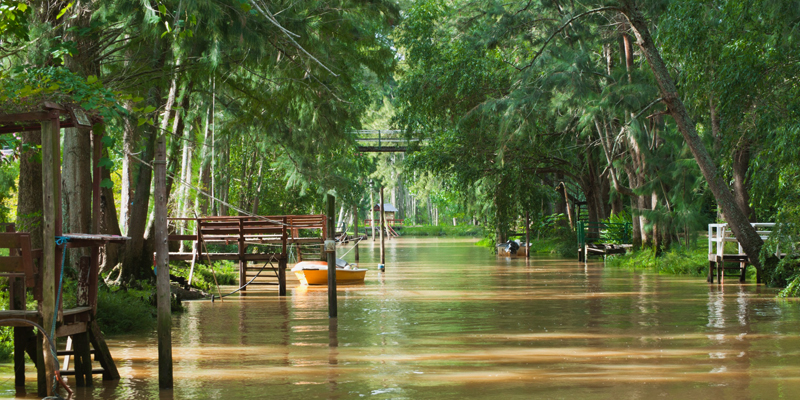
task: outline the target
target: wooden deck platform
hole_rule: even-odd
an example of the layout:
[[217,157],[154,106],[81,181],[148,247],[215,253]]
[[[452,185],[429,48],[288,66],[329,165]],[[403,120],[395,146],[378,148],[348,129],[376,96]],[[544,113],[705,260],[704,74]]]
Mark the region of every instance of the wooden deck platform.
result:
[[[239,285],[244,287],[261,269],[270,269],[277,281],[254,280],[250,285],[278,285],[280,295],[286,295],[286,267],[288,260],[288,245],[296,245],[298,260],[302,260],[301,246],[318,245],[320,254],[324,254],[322,248],[327,231],[325,215],[280,215],[276,216],[224,216],[189,218],[169,218],[169,222],[194,222],[195,234],[169,234],[169,241],[193,241],[192,252],[169,252],[169,260],[191,261],[189,284],[191,284],[195,264],[226,260],[239,262]],[[211,251],[208,245],[237,245],[237,252]],[[275,264],[274,268],[264,266],[271,262]]]
[[[708,256],[709,266],[707,280],[708,283],[713,283],[716,274],[718,284],[724,284],[724,272],[727,270],[735,270],[739,272],[739,282],[743,284],[746,280],[746,267],[751,264],[749,258],[743,251],[742,247],[729,228],[727,223],[721,224],[708,224]],[[756,230],[760,237],[765,240],[769,237],[776,225],[775,223],[761,223],[757,222],[751,224]],[[726,243],[737,243],[737,253],[726,253],[725,246]],[[775,254],[779,259],[788,255],[781,252],[779,248]],[[757,273],[756,283],[761,283],[761,278]]]

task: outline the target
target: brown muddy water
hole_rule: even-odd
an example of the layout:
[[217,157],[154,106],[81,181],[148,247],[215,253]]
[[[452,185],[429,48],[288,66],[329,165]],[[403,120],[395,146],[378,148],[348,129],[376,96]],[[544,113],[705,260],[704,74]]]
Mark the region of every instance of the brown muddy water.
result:
[[[174,391],[158,391],[156,336],[110,338],[109,343],[123,379],[116,383],[100,382],[96,376],[94,388],[77,390],[77,399],[360,399],[702,399],[800,399],[800,313],[797,302],[775,299],[775,291],[730,279],[724,287],[706,284],[702,277],[658,276],[648,272],[605,268],[600,260],[584,265],[571,260],[550,258],[498,259],[469,239],[397,239],[387,243],[387,271],[377,272],[377,247],[371,242],[362,242],[361,265],[370,268],[365,285],[339,286],[339,320],[328,320],[326,288],[304,287],[291,279],[288,296],[280,299],[274,289],[251,290],[244,296],[227,298],[223,303],[193,302],[173,320]],[[0,397],[15,397],[11,364],[0,365]],[[35,375],[30,370],[27,391],[35,393]]]

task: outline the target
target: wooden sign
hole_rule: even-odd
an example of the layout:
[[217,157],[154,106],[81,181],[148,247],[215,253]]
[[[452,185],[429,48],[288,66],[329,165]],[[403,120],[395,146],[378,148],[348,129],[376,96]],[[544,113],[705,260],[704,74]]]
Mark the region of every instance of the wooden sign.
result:
[[91,123],[85,113],[83,109],[79,108],[72,108],[73,119],[76,124],[85,127],[91,127]]

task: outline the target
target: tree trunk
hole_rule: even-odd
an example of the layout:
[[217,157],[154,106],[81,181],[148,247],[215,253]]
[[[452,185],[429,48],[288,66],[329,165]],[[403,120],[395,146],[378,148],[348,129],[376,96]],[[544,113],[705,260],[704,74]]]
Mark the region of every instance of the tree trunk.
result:
[[42,248],[43,243],[42,220],[43,201],[42,192],[42,164],[40,160],[40,152],[36,150],[36,146],[41,146],[41,131],[20,133],[22,145],[28,145],[34,148],[22,154],[20,158],[17,210],[16,230],[22,232],[29,232],[31,236],[31,244],[33,248]]
[[[132,278],[144,276],[143,271],[147,271],[152,264],[152,253],[146,255],[145,244],[145,233],[148,221],[148,212],[151,192],[152,170],[150,166],[137,162],[136,175],[132,182],[135,186],[132,203],[130,207],[130,217],[127,234],[131,239],[126,244],[122,259],[122,264],[117,281],[127,282]],[[152,165],[154,154],[155,141],[157,134],[155,126],[144,124],[141,128],[143,148],[139,156],[144,162]],[[146,104],[157,109],[161,108],[162,96],[158,81],[148,89]],[[166,61],[166,54],[157,41],[154,46],[151,65],[153,69],[162,70]]]
[[[92,184],[91,171],[92,151],[90,133],[81,128],[65,128],[63,138],[63,162],[62,185],[64,228],[64,233],[91,233],[91,218]],[[78,263],[80,256],[89,256],[89,248],[67,252],[66,259],[66,265],[70,265],[76,271],[80,270]]]
[[755,211],[750,205],[749,190],[750,192],[750,182],[747,176],[751,157],[750,146],[748,142],[744,141],[739,146],[734,153],[732,167],[734,180],[733,185],[735,200],[739,208],[747,217],[750,222],[757,222]]
[[749,222],[746,215],[739,209],[732,193],[722,179],[704,144],[696,131],[695,125],[679,96],[673,80],[662,58],[651,37],[646,21],[637,7],[634,0],[621,0],[622,12],[631,25],[637,40],[637,44],[647,59],[659,87],[662,98],[692,153],[718,204],[722,208],[729,226],[737,238],[752,264],[760,271],[762,267],[759,256],[763,241]]
[[[121,235],[115,204],[113,188],[101,188],[101,210],[100,233],[115,235]],[[102,257],[101,272],[111,271],[119,262],[121,250],[121,245],[117,244],[109,244],[102,247]],[[101,179],[111,179],[111,171],[107,168],[102,168]],[[108,149],[104,149],[104,156],[108,158]]]
[[[123,155],[121,185],[120,226],[122,232],[127,235],[130,219],[131,202],[133,198],[133,184],[134,174],[133,174],[135,162],[131,155],[137,153],[136,144],[139,138],[137,125],[134,117],[128,118],[123,118]],[[128,101],[125,105],[126,110],[132,114],[132,104]]]
[[[210,151],[212,147],[209,127],[209,123],[211,111],[211,107],[209,107],[206,113],[203,136],[203,145],[200,154],[200,165],[198,179],[198,186],[206,192],[211,192],[211,170]],[[201,216],[207,216],[212,199],[207,198],[203,193],[196,193],[195,209],[195,213]]]

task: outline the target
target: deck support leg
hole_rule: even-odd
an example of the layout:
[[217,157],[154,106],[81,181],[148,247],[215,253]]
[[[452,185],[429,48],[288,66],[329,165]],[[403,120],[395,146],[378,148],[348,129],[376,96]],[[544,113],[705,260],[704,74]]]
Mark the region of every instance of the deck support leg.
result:
[[247,265],[246,261],[239,260],[239,287],[242,287],[241,292],[242,291],[246,291],[246,287],[243,287],[246,283],[247,282],[246,277]]
[[93,386],[92,373],[92,367],[90,347],[88,333],[83,332],[78,334],[72,335],[74,354],[74,365],[76,384],[78,387]]
[[25,331],[29,328],[19,327],[14,327],[14,362],[15,382],[15,386],[20,387],[25,385],[25,347],[27,340],[28,333]]
[[48,395],[48,388],[47,373],[44,358],[45,357],[43,344],[44,340],[43,332],[38,331],[36,337],[36,357],[37,379],[37,390],[38,396],[44,397]]
[[278,271],[279,285],[279,296],[286,296],[287,292],[286,277],[287,259],[283,256],[279,261]]
[[745,283],[746,279],[746,271],[747,263],[745,262],[740,262],[740,275],[739,282],[741,283]]
[[723,279],[724,281],[724,259],[719,256],[717,257],[716,268],[718,284],[720,285],[724,284]]
[[709,261],[709,266],[708,271],[707,282],[710,283],[714,283],[714,274],[716,261]]
[[[24,386],[25,378],[25,360],[24,356],[28,335],[28,331],[32,328],[22,327],[13,327],[14,355],[15,386]],[[22,280],[17,278],[9,278],[9,304],[11,310],[24,310],[25,306],[24,302],[25,296],[25,287]]]
[[95,320],[91,320],[87,325],[87,329],[90,341],[95,351],[95,358],[100,364],[103,369],[103,380],[117,380],[121,378],[103,336]]

